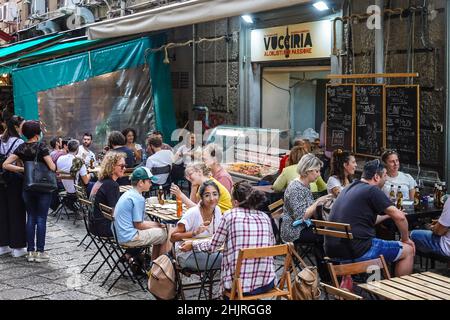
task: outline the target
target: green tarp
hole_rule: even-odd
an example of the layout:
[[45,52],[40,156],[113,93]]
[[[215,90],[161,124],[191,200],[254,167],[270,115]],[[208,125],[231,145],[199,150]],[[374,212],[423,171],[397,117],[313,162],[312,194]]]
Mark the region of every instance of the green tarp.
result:
[[50,41],[55,40],[62,37],[62,35],[55,35],[47,37],[33,40],[22,43],[15,44],[7,47],[1,48],[0,49],[0,59],[3,59],[5,57],[18,53],[22,51],[28,50],[33,48],[44,44]]
[[[158,47],[166,42],[164,33],[156,36],[141,38],[106,47],[84,52],[70,56],[25,67],[16,69],[12,72],[15,112],[27,119],[39,119],[37,96],[39,92],[81,81],[104,74],[119,70],[137,67],[147,62],[150,66],[156,124],[156,129],[162,131],[166,138],[170,138],[172,132],[176,127],[175,115],[174,111],[170,73],[170,67],[162,63],[163,59],[162,52],[151,54],[145,54],[146,49]],[[66,45],[72,44],[71,49],[75,49],[74,42],[65,44],[61,44],[33,53],[35,56],[49,54],[68,49]],[[99,41],[83,40],[77,44],[85,47]]]

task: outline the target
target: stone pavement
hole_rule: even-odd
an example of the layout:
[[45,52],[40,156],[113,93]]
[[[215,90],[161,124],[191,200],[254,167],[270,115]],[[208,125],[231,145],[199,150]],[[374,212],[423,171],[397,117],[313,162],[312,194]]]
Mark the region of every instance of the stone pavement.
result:
[[[93,248],[85,250],[85,246],[77,246],[85,234],[84,221],[78,220],[74,226],[73,219],[68,220],[64,215],[64,220],[59,220],[56,224],[54,217],[48,216],[46,247],[50,255],[50,261],[46,263],[27,262],[24,257],[14,258],[9,254],[0,256],[0,300],[152,300],[156,299],[148,292],[144,292],[137,284],[133,284],[129,279],[121,279],[108,294],[108,284],[112,283],[110,279],[104,288],[100,286],[109,269],[103,268],[91,282],[89,278],[102,260],[96,260],[86,271],[80,274],[82,268],[94,253]],[[446,265],[438,263],[433,271],[450,276],[450,272]],[[197,299],[198,291],[192,290],[186,294],[186,299]],[[196,281],[195,276],[191,276],[192,280],[186,277],[185,281]],[[414,272],[420,272],[418,264],[416,264]]]
[[67,217],[55,224],[55,218],[49,216],[47,226],[46,249],[50,256],[50,261],[46,263],[27,262],[25,257],[13,258],[9,254],[0,256],[0,300],[10,299],[15,300],[29,299],[36,300],[89,300],[102,299],[109,300],[113,299],[128,300],[153,300],[154,298],[149,292],[145,292],[136,284],[127,279],[121,279],[108,294],[107,290],[110,279],[104,288],[100,286],[107,273],[107,268],[103,268],[91,282],[89,278],[101,261],[100,259],[94,263],[84,272],[80,275],[80,271],[93,254],[93,246],[85,251],[85,246],[77,246],[85,234],[84,222],[80,220],[73,224],[73,218],[67,221]]

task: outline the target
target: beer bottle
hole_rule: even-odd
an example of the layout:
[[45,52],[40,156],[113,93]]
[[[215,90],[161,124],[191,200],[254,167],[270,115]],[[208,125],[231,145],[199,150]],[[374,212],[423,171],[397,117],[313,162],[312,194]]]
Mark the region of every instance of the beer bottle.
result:
[[393,204],[394,203],[396,202],[396,196],[394,188],[394,185],[391,185],[391,187],[389,195],[389,198]]
[[94,166],[94,160],[92,157],[90,160],[90,168],[92,169],[96,168]]
[[177,217],[181,217],[182,215],[182,202],[181,197],[177,197],[176,199],[177,211]]
[[442,186],[441,191],[441,197],[440,202],[442,207],[443,207],[446,199],[447,190],[446,186],[446,182],[442,182],[441,185]]
[[420,190],[418,186],[415,187],[414,202],[414,208],[415,210],[419,210],[421,206],[420,199],[421,199],[420,196]]
[[400,210],[404,209],[403,208],[403,195],[401,191],[401,186],[398,186],[397,196],[396,207]]
[[437,208],[440,209],[443,207],[443,203],[441,201],[443,196],[442,192],[442,188],[440,184],[437,185],[437,190],[436,195],[434,200],[436,209]]
[[164,205],[165,201],[164,200],[164,192],[162,186],[159,186],[158,193],[158,201],[160,205]]

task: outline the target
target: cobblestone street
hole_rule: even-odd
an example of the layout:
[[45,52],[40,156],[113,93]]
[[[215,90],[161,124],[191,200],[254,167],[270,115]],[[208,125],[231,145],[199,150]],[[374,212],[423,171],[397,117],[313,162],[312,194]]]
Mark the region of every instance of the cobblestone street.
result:
[[155,298],[149,293],[144,291],[136,284],[127,279],[121,279],[108,294],[107,290],[109,285],[114,280],[110,279],[104,287],[100,286],[107,273],[108,269],[104,267],[90,282],[89,279],[101,261],[100,259],[90,265],[86,271],[80,275],[80,271],[93,254],[93,246],[86,251],[84,246],[77,246],[85,234],[85,228],[82,220],[78,220],[74,226],[72,217],[69,221],[66,217],[56,223],[54,217],[49,216],[47,226],[46,249],[50,255],[50,262],[44,263],[28,262],[25,257],[13,258],[10,254],[0,255],[0,300],[20,300],[24,299],[41,300],[93,300],[98,299],[113,300],[117,299],[124,300],[150,300]]

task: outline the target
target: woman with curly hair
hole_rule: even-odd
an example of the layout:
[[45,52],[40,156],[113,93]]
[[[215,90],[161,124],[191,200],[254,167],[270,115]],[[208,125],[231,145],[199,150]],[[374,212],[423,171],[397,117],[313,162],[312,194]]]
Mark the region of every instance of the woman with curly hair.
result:
[[94,204],[94,209],[92,213],[89,217],[89,230],[95,235],[105,237],[109,237],[113,236],[111,229],[111,225],[110,221],[104,218],[101,212],[99,204],[103,204],[114,208],[120,196],[119,184],[116,182],[118,178],[123,177],[125,172],[126,164],[125,160],[126,154],[118,152],[107,152],[103,159],[98,177],[99,179],[93,187],[90,195],[90,199]]
[[352,182],[353,178],[357,165],[354,155],[352,153],[338,149],[333,152],[331,163],[331,169],[330,176],[327,183],[327,187],[328,193],[333,195],[337,197],[342,189],[346,186]]
[[142,155],[143,149],[141,145],[137,143],[136,142],[137,134],[135,129],[131,128],[127,128],[122,131],[122,133],[126,139],[126,144],[125,146],[131,150],[132,150],[135,158],[135,163],[139,164],[142,160]]

